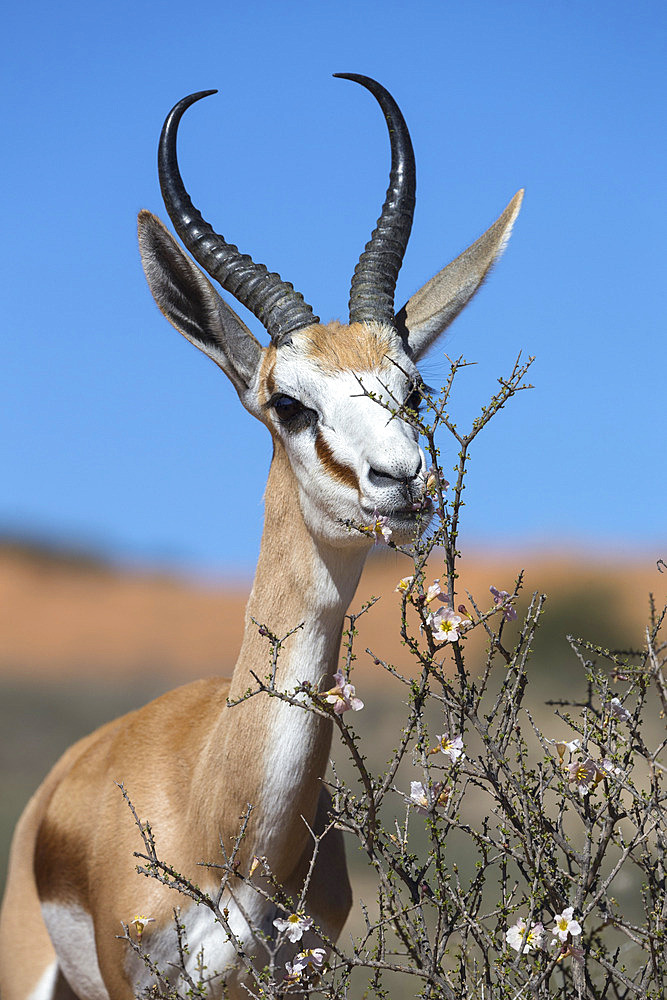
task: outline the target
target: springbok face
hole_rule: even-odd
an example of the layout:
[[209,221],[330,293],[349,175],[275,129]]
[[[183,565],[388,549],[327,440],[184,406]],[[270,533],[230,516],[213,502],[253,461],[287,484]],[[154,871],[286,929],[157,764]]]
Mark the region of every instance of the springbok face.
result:
[[342,544],[367,543],[362,535],[351,531],[344,524],[368,525],[376,512],[386,518],[396,540],[407,540],[413,533],[417,511],[423,511],[426,463],[414,429],[399,416],[405,405],[418,410],[420,376],[395,331],[386,324],[370,324],[314,326],[295,333],[287,344],[267,353],[262,366],[260,393],[265,421],[284,447],[298,482],[303,515],[312,533]]
[[376,97],[388,122],[392,159],[389,188],[378,224],[356,267],[350,290],[350,324],[323,324],[292,286],[217,235],[192,204],[183,184],[176,159],[176,128],[189,105],[215,91],[199,92],[180,101],[166,119],[160,140],[158,162],[161,187],[168,213],[185,246],[204,270],[257,316],[270,334],[271,344],[264,349],[158,219],[145,210],[139,214],[139,242],[145,272],[155,300],[172,325],[221,367],[234,385],[244,406],[269,427],[276,443],[284,449],[297,482],[304,519],[312,534],[340,545],[368,544],[366,537],[350,530],[345,523],[368,524],[375,512],[387,518],[396,542],[411,538],[418,513],[427,511],[425,459],[414,430],[402,417],[405,408],[418,409],[420,378],[415,364],[473,296],[506,243],[523,198],[521,190],[486,233],[417,292],[398,313],[394,312],[394,289],[411,229],[415,198],[415,164],[410,137],[400,110],[386,90],[370,78],[352,74],[337,74],[361,84]]

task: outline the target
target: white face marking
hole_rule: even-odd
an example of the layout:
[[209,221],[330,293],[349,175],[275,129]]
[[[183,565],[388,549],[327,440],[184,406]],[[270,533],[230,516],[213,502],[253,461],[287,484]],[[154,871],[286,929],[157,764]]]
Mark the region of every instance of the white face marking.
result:
[[60,967],[67,980],[76,984],[77,996],[84,1000],[109,1000],[109,995],[102,980],[98,965],[92,918],[83,908],[75,905],[48,902],[42,904],[42,915],[57,954]]
[[[300,336],[295,333],[292,344],[279,352],[273,372],[276,391],[296,399],[313,414],[293,429],[269,409],[269,418],[284,444],[299,484],[302,511],[312,533],[337,544],[359,542],[344,526],[345,520],[361,525],[370,523],[374,511],[389,517],[389,525],[401,542],[411,537],[414,525],[413,502],[421,496],[426,477],[426,462],[414,429],[402,419],[395,417],[379,402],[369,397],[368,392],[396,411],[401,406],[419,374],[410,359],[396,348],[397,362],[387,361],[380,372],[322,371],[315,360],[302,353]],[[337,477],[317,453],[317,437],[338,465],[349,471],[353,484]]]

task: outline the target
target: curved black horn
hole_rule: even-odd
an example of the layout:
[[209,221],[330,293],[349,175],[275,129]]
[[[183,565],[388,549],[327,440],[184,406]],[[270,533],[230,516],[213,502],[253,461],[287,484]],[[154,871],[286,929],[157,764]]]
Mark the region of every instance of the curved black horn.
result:
[[351,323],[372,320],[394,323],[394,294],[397,280],[411,231],[415,204],[416,180],[414,153],[408,129],[400,109],[388,91],[373,79],[362,75],[341,73],[334,76],[359,83],[374,95],[381,107],[386,119],[391,143],[391,167],[389,185],[380,217],[369,241],[357,264],[351,284],[349,306]]
[[282,342],[293,332],[319,322],[312,309],[289,282],[284,282],[278,274],[269,272],[265,265],[255,263],[249,255],[240,253],[237,247],[215,232],[193,205],[183,183],[178,166],[176,146],[178,125],[185,110],[198,100],[218,92],[211,90],[191,94],[177,103],[166,118],[160,138],[158,150],[158,168],[161,191],[167,211],[176,230],[185,246],[201,266],[227,291],[258,318],[276,343]]

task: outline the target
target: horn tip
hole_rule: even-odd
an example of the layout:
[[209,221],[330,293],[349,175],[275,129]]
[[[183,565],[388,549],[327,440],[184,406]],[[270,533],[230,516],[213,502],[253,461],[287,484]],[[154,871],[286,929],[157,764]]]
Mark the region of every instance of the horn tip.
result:
[[195,103],[204,98],[218,93],[218,89],[210,89],[193,93],[184,98],[179,104],[184,105],[187,107]]

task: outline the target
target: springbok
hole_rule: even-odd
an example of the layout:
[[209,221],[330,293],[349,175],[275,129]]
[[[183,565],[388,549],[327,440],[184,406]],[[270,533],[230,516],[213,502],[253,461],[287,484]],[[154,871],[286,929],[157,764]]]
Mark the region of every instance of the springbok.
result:
[[[161,857],[203,888],[216,889],[215,871],[197,863],[220,858],[220,844],[233,842],[248,802],[253,807],[240,858],[246,869],[254,855],[265,857],[276,879],[296,898],[304,879],[312,841],[304,820],[316,831],[325,829],[330,799],[322,783],[333,737],[331,721],[275,698],[255,697],[229,708],[252,684],[251,671],[265,672],[269,647],[256,622],[280,637],[304,622],[286,643],[278,663],[278,682],[287,691],[306,681],[327,688],[336,669],[343,621],[372,541],[351,528],[383,515],[396,541],[407,541],[415,531],[416,509],[427,505],[425,459],[413,428],[398,416],[390,420],[378,399],[416,407],[421,383],[415,364],[473,296],[506,243],[523,198],[520,190],[489,230],[394,313],[394,290],[411,229],[415,199],[414,154],[405,121],[392,96],[375,80],[356,74],[337,74],[364,86],[378,101],[387,121],[391,146],[390,183],[379,220],[350,282],[349,323],[322,323],[292,286],[217,235],[191,202],[180,175],[176,153],[177,128],[186,108],[215,91],[198,92],[181,100],[166,117],[159,144],[159,177],[166,209],[184,246],[205,271],[259,319],[271,338],[264,348],[157,218],[145,210],[139,214],[139,245],[146,276],[156,303],[173,326],[224,370],[245,408],[268,427],[274,444],[265,497],[265,522],[257,570],[246,613],[243,645],[231,681],[211,678],[180,687],[79,741],[60,759],[30,801],[16,829],[0,926],[1,1000],[129,1000],[151,980],[144,966],[118,934],[137,912],[151,917],[142,937],[146,949],[163,968],[176,957],[172,907],[179,902],[193,960],[203,944],[209,972],[220,971],[216,996],[244,997],[243,972],[230,941],[205,908],[190,907],[161,884],[137,874],[132,851],[142,848],[139,833],[116,783],[123,783],[139,814],[151,822]],[[323,840],[306,899],[306,911],[331,939],[338,937],[352,904],[341,833],[333,829]],[[250,952],[254,943],[247,920],[271,936],[278,910],[256,894],[227,900],[230,927]]]

